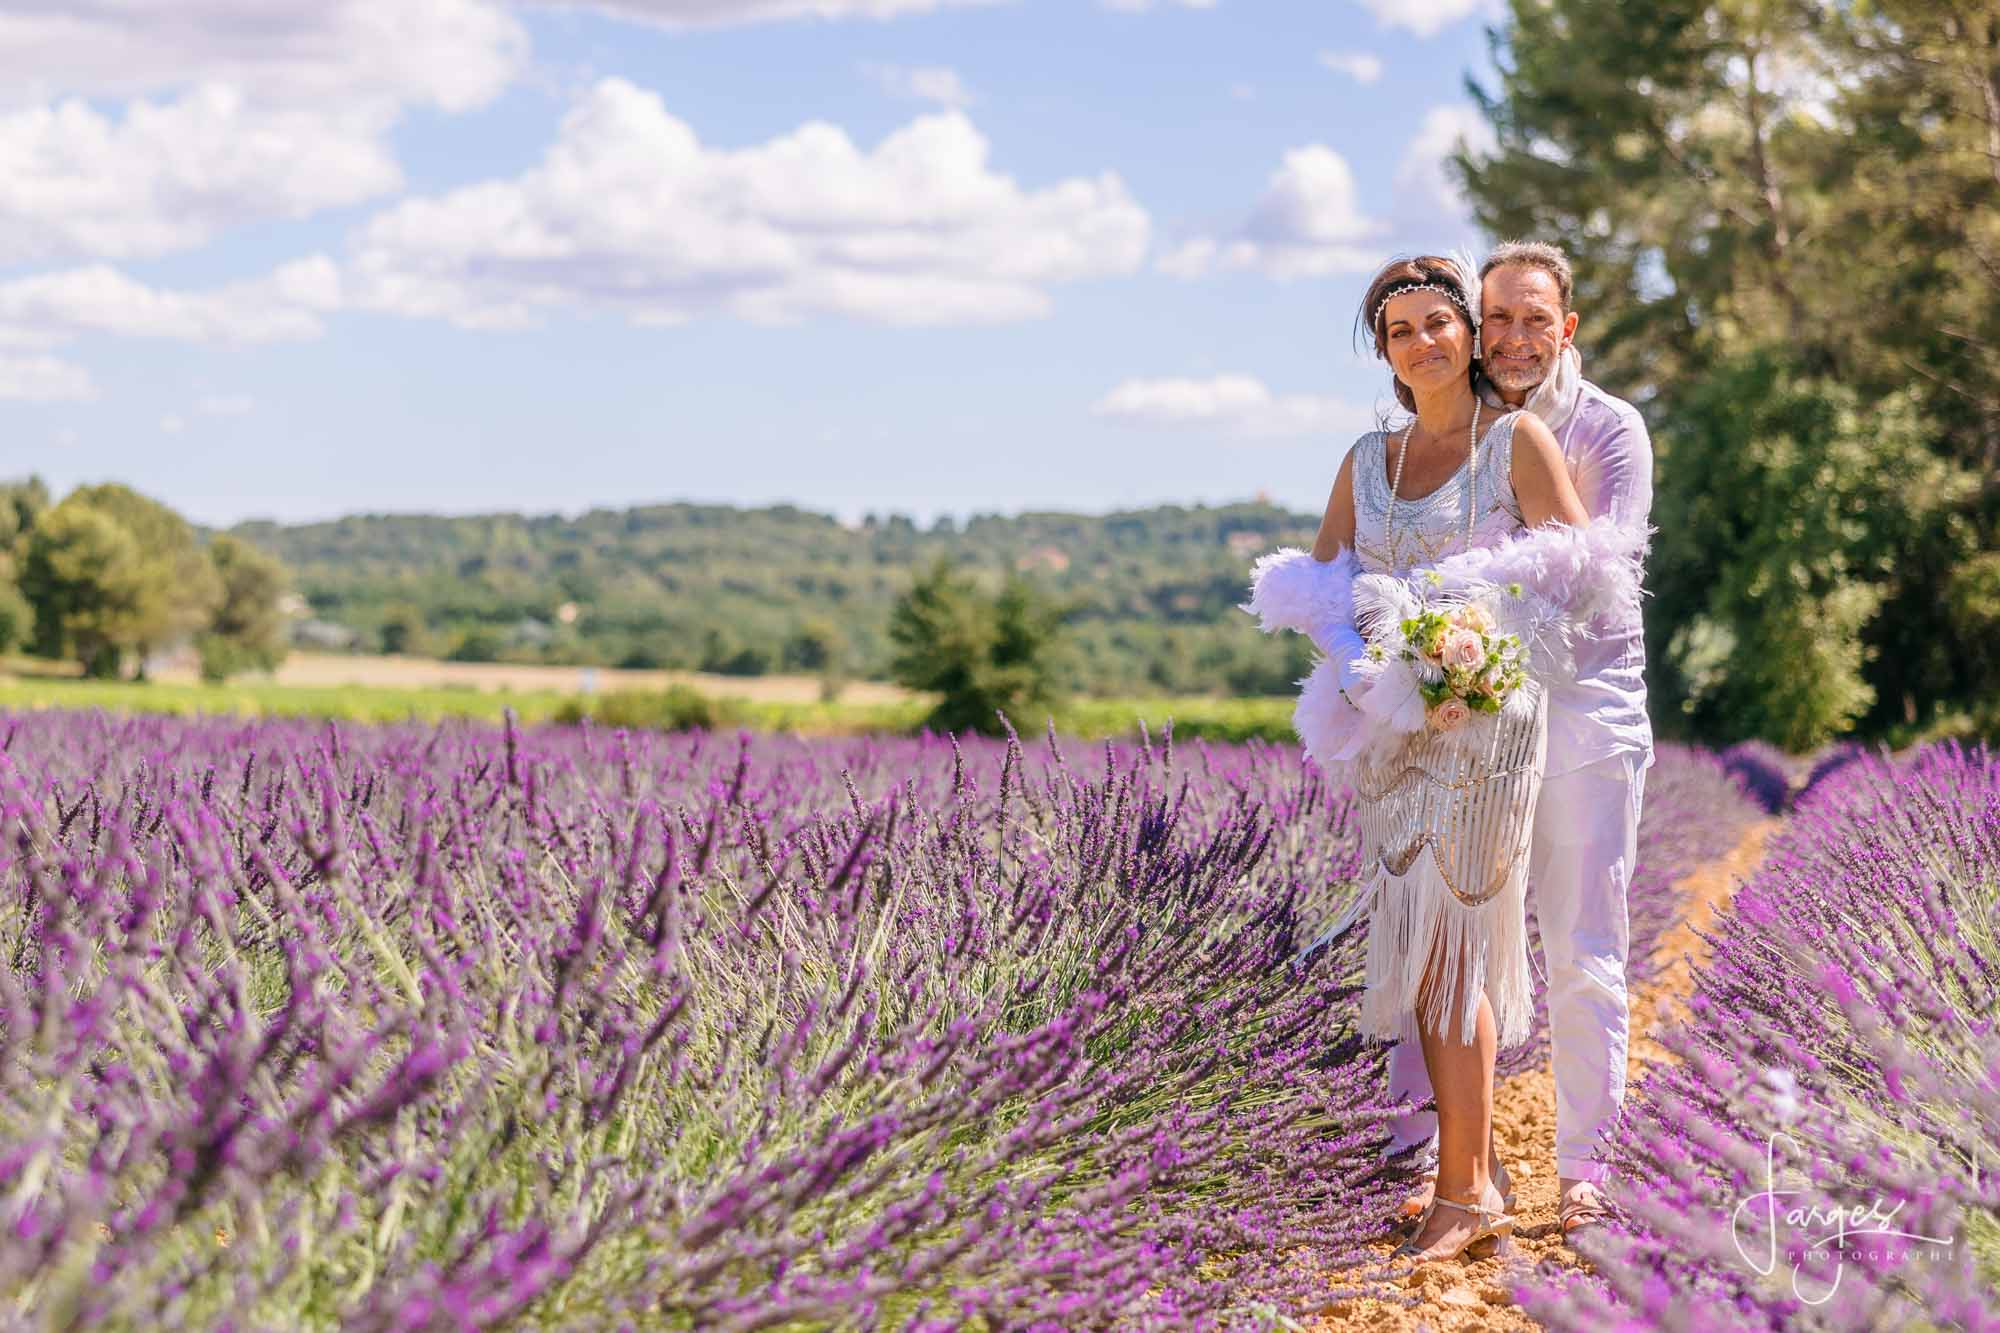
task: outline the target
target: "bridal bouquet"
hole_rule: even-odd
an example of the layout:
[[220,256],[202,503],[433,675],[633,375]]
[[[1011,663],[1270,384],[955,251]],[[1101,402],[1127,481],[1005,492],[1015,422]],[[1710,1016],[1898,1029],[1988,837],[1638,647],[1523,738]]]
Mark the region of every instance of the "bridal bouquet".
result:
[[[1527,654],[1517,634],[1502,633],[1494,611],[1482,601],[1428,608],[1400,621],[1401,653],[1413,673],[1425,705],[1428,725],[1435,731],[1453,731],[1477,714],[1496,715],[1528,678]],[[1383,648],[1376,644],[1370,651],[1381,654]]]
[[[1553,663],[1547,633],[1548,606],[1517,582],[1498,584],[1486,580],[1447,585],[1430,570],[1405,578],[1361,572],[1351,583],[1355,621],[1368,630],[1337,653],[1352,653],[1344,667],[1336,663],[1342,694],[1382,745],[1416,732],[1448,733],[1506,713],[1519,717],[1534,711],[1532,684],[1545,684]],[[1475,744],[1486,728],[1473,727]]]

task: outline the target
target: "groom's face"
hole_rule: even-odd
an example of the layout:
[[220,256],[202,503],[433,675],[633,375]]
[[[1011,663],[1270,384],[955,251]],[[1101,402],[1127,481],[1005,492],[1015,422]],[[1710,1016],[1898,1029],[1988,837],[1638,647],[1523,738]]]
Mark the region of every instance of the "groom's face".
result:
[[1505,265],[1490,272],[1482,283],[1482,370],[1503,393],[1526,393],[1541,384],[1574,334],[1578,320],[1577,313],[1563,310],[1560,289],[1555,276],[1544,269],[1522,265]]

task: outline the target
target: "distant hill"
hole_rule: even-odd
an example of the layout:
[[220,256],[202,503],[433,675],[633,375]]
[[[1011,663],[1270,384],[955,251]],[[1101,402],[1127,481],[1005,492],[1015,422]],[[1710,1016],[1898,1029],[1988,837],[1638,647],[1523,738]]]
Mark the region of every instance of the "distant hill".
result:
[[948,555],[992,584],[1013,568],[1068,605],[1068,647],[1061,674],[1068,688],[1093,693],[1285,693],[1309,665],[1309,646],[1296,635],[1264,636],[1236,605],[1247,596],[1247,570],[1254,555],[1280,544],[1310,542],[1318,519],[1262,504],[1152,508],[1101,515],[1047,512],[941,521],[924,530],[901,514],[854,525],[789,505],[755,508],[679,503],[588,512],[580,517],[363,515],[310,524],[245,523],[230,531],[286,561],[322,635],[351,631],[359,650],[399,649],[455,658],[693,669],[745,675],[806,671],[880,679],[888,656],[885,627],[892,602],[933,558]]

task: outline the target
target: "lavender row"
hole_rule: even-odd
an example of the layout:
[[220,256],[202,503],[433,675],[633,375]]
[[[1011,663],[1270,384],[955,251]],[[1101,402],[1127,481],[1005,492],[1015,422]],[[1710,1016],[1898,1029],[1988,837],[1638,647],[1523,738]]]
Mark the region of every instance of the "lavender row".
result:
[[1691,1000],[1691,1020],[1665,1036],[1678,1061],[1657,1067],[1633,1093],[1621,1132],[1613,1191],[1620,1217],[1587,1247],[1598,1272],[1584,1279],[1544,1273],[1516,1294],[1530,1312],[1555,1329],[1759,1329],[2000,1328],[2000,958],[2000,760],[1986,750],[1944,745],[1920,752],[1905,764],[1851,753],[1820,779],[1712,939],[1712,957]]
[[39,1327],[662,1327],[1219,1326],[1305,1299],[1320,1269],[1355,1265],[1400,1188],[1375,1162],[1385,1116],[1379,1052],[1351,1032],[1357,946],[1297,960],[1298,942],[1353,889],[1351,807],[1283,747],[1106,746],[1094,759],[1047,746],[535,732],[460,727],[368,729],[37,714],[0,723],[0,942],[10,953],[0,1000],[0,1296]]

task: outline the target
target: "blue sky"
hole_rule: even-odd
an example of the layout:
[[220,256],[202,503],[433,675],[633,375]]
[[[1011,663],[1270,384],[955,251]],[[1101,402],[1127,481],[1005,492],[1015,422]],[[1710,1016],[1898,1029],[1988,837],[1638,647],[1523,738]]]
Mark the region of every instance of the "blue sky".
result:
[[252,26],[235,0],[5,0],[0,18],[0,398],[6,474],[38,471],[55,486],[122,479],[209,523],[389,511],[576,510],[680,499],[936,516],[1269,497],[1316,511],[1350,440],[1387,400],[1385,370],[1351,350],[1352,309],[1371,266],[1392,253],[1479,242],[1435,164],[1460,134],[1480,135],[1462,80],[1488,72],[1482,0],[605,0],[588,8],[478,0],[264,0]]

